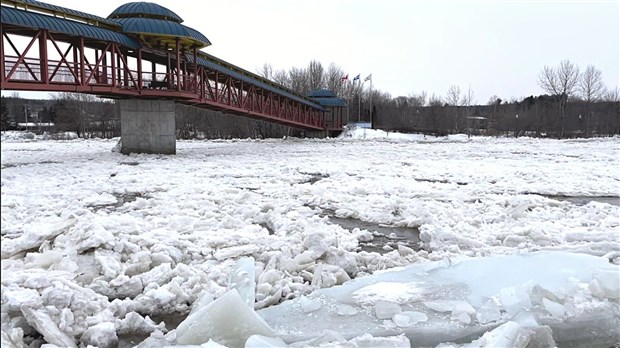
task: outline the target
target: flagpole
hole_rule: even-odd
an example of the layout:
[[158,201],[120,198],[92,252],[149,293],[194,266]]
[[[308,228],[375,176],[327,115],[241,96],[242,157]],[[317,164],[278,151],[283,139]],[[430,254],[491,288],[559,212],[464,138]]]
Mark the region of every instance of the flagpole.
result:
[[350,123],[349,110],[350,112],[350,106],[347,100],[347,124]]
[[360,119],[361,109],[361,79],[362,78],[358,79],[358,122],[360,122],[361,118]]
[[370,83],[370,97],[369,95],[370,101],[369,113],[370,117],[369,121],[371,124],[371,129],[372,127],[372,93],[372,78],[371,76]]

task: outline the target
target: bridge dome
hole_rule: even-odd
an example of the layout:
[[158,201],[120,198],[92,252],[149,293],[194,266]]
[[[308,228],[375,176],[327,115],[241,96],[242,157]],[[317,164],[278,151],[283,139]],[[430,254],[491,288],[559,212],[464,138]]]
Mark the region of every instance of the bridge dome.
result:
[[139,37],[141,41],[151,45],[169,45],[174,46],[178,37],[181,46],[203,48],[212,44],[203,34],[196,30],[181,24],[183,21],[176,13],[160,5],[148,2],[132,2],[120,6],[110,14],[107,18],[121,25],[123,32],[127,34],[133,34]]
[[131,2],[122,5],[116,9],[107,17],[108,19],[129,18],[135,17],[160,19],[182,23],[183,19],[174,12],[163,6],[149,2]]

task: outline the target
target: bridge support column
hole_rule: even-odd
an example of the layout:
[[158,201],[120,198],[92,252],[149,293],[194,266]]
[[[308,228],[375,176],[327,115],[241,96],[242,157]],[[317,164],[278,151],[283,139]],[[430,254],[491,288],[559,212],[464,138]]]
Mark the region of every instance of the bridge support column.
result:
[[125,154],[134,153],[167,154],[176,154],[175,117],[175,105],[174,101],[164,100],[142,100],[132,99],[132,100],[120,100],[121,132],[121,138],[122,142],[121,153]]

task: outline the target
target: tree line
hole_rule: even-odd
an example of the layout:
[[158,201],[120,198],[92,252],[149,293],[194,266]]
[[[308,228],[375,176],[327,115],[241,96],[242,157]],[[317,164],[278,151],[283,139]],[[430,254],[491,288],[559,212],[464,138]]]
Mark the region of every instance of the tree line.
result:
[[[20,98],[16,92],[10,97],[1,96],[0,110],[2,131],[11,130],[27,130],[38,133],[60,134],[66,132],[73,132],[81,138],[112,138],[121,136],[120,108],[115,101],[85,94],[63,93],[53,94],[53,99],[43,99],[37,100]],[[181,104],[176,104],[175,117],[176,131],[178,139],[259,138],[270,138],[286,136],[303,136],[302,130],[268,122],[232,115],[224,114],[218,111],[203,109]]]
[[[548,94],[517,99],[504,100],[493,95],[485,105],[478,105],[472,88],[463,89],[457,85],[450,86],[445,95],[429,94],[425,91],[394,97],[379,89],[362,89],[359,82],[346,74],[342,68],[334,63],[324,67],[321,62],[312,59],[306,67],[293,67],[288,70],[276,70],[268,63],[257,69],[258,74],[302,95],[307,95],[313,90],[328,89],[347,101],[349,121],[365,121],[380,129],[441,135],[454,133],[485,134],[504,134],[565,137],[620,134],[620,116],[619,112],[620,92],[617,88],[609,89],[603,84],[601,71],[591,65],[581,72],[579,67],[565,59],[556,67],[544,66],[538,75],[537,84]],[[120,119],[118,107],[114,101],[83,94],[58,93],[49,101],[27,101],[16,95],[2,98],[2,130],[13,129],[21,122],[53,122],[55,132],[72,131],[83,137],[120,137]],[[263,138],[304,135],[302,130],[253,119],[177,104],[176,113],[177,137],[182,138]],[[373,108],[369,110],[369,101],[372,97]]]
[[[268,63],[258,69],[258,74],[303,95],[317,89],[330,89],[349,103],[349,121],[360,121],[371,122],[378,128],[408,132],[420,132],[434,134],[467,133],[480,133],[493,134],[508,133],[558,137],[620,134],[620,123],[617,104],[620,100],[619,88],[607,89],[603,82],[601,71],[591,64],[581,73],[579,66],[565,59],[556,67],[544,66],[537,78],[537,84],[548,94],[505,100],[493,95],[485,105],[478,105],[471,87],[464,89],[457,85],[450,86],[445,95],[429,94],[425,91],[394,97],[379,89],[361,89],[360,84],[342,77],[347,76],[342,68],[332,62],[326,69],[320,62],[312,60],[306,67],[294,67],[288,70],[276,70]],[[372,98],[373,110],[367,109]]]

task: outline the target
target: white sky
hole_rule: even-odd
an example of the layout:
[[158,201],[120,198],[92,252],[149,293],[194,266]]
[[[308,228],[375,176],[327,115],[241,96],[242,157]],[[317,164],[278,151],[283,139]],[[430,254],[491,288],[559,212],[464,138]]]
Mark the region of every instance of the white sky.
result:
[[[313,58],[328,66],[332,61],[340,66],[351,78],[359,73],[364,77],[372,73],[374,87],[389,93],[394,97],[424,90],[431,94],[445,95],[451,85],[459,85],[464,92],[471,85],[477,103],[485,104],[492,94],[505,99],[542,94],[536,78],[544,65],[557,66],[562,59],[568,59],[584,69],[589,63],[601,70],[605,85],[612,88],[619,85],[619,25],[620,9],[619,1],[497,1],[314,0],[310,1],[265,0],[189,1],[151,0],[172,10],[185,20],[184,24],[202,32],[213,43],[205,51],[238,66],[254,72],[267,61],[276,69],[305,66]],[[90,1],[78,0],[50,0],[46,2],[105,17],[127,0]]]

